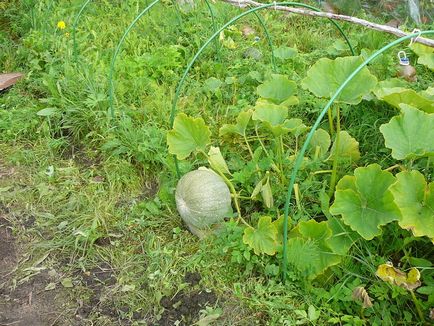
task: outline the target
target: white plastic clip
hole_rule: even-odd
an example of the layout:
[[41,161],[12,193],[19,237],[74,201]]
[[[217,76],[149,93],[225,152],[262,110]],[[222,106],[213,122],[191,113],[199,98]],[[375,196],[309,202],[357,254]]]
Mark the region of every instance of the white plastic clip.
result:
[[411,64],[410,63],[409,59],[406,55],[405,51],[399,51],[397,55],[399,60],[399,64],[403,66],[407,66]]
[[412,46],[420,36],[421,34],[421,30],[419,29],[415,29],[411,32],[414,33],[418,33],[418,35],[416,37],[412,38],[411,38],[409,46]]

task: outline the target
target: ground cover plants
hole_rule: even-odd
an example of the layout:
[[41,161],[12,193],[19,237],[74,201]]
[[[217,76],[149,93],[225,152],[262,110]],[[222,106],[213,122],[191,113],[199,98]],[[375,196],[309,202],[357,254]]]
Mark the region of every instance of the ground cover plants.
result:
[[[163,1],[144,14],[126,37],[113,65],[113,54],[128,25],[151,3],[139,0],[90,2],[72,30],[83,1],[26,0],[0,3],[0,71],[23,71],[27,77],[0,96],[0,324],[37,322],[42,325],[296,325],[424,325],[432,322],[434,303],[434,205],[433,158],[434,102],[432,48],[406,40],[372,60],[341,92],[317,128],[312,129],[320,112],[346,79],[367,57],[396,38],[349,24],[341,24],[355,53],[330,21],[264,10],[244,17],[224,30],[204,49],[187,74],[182,89],[177,88],[188,64],[219,27],[245,11],[223,3],[199,3]],[[188,231],[176,210],[175,190],[179,177],[200,167],[215,171],[231,192],[232,210],[214,233],[200,240]],[[398,51],[405,51],[416,72],[409,78],[399,77]],[[298,159],[301,163],[288,203],[287,190]],[[381,23],[385,22],[360,9],[356,15]],[[313,134],[304,155],[300,155],[311,130]],[[282,236],[288,212],[287,239]],[[411,21],[401,28],[412,31]],[[422,30],[433,29],[427,21]]]

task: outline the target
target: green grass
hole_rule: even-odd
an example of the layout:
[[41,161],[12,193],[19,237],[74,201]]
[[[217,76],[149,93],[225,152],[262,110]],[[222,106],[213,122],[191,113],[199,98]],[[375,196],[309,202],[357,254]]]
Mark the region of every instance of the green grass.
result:
[[[195,11],[178,15],[170,1],[164,1],[143,18],[129,35],[115,65],[115,119],[109,120],[107,95],[109,69],[114,49],[124,30],[145,5],[146,1],[102,1],[89,5],[81,18],[77,31],[78,63],[73,62],[71,26],[82,1],[25,0],[0,4],[3,13],[0,17],[0,71],[23,71],[26,75],[24,80],[0,96],[0,161],[16,170],[12,177],[0,181],[0,205],[6,207],[16,235],[25,243],[29,259],[21,264],[17,276],[25,276],[24,269],[49,252],[47,265],[60,269],[63,276],[79,282],[82,273],[102,264],[110,265],[116,277],[116,283],[107,287],[105,294],[121,320],[151,325],[164,315],[162,299],[189,290],[184,278],[187,272],[199,272],[202,277],[199,288],[212,290],[218,299],[209,312],[202,311],[202,317],[221,310],[217,325],[293,325],[296,321],[308,324],[326,324],[332,317],[342,324],[414,324],[417,316],[409,294],[382,283],[373,274],[377,265],[389,259],[396,263],[407,249],[392,238],[404,238],[409,234],[392,225],[377,242],[361,242],[342,265],[312,283],[304,280],[291,270],[290,280],[282,284],[279,277],[279,261],[271,257],[255,256],[241,240],[243,229],[231,223],[219,237],[200,242],[185,229],[174,205],[175,169],[172,157],[167,153],[166,136],[174,90],[187,64],[198,49],[212,33],[209,13],[202,2]],[[260,38],[259,43],[243,38],[237,29],[230,34],[237,46],[234,50],[221,46],[222,63],[218,61],[212,43],[191,70],[178,104],[178,111],[203,117],[215,135],[222,123],[229,123],[242,110],[255,102],[258,82],[250,73],[255,70],[263,81],[273,73],[265,36],[254,17],[248,17],[235,25],[240,29],[245,23],[253,27]],[[322,56],[350,55],[346,49],[334,54],[331,45],[341,37],[329,22],[263,11],[263,15],[276,47],[284,45],[298,48],[299,56],[286,62],[278,62],[278,71],[299,83],[311,66]],[[378,127],[396,114],[395,110],[377,101],[369,101],[346,110],[343,126],[359,141],[362,157],[359,167],[376,162],[386,168],[396,163],[385,148]],[[317,217],[319,202],[317,195],[328,176],[317,178],[303,172],[303,213],[298,212],[297,218]],[[291,116],[311,125],[325,103],[299,87],[300,104],[292,109]],[[360,305],[351,300],[351,289],[361,284],[370,284],[376,305],[373,311],[360,312]],[[381,80],[394,75],[395,49],[372,64],[371,71]],[[366,32],[358,27],[345,25],[344,29],[357,45],[356,52],[369,45]],[[211,76],[224,81],[226,77],[236,77],[236,84],[224,84],[217,93],[206,91],[204,83]],[[224,4],[213,4],[220,25],[241,11]],[[423,90],[434,81],[432,73],[422,66],[417,66],[419,81],[410,87]],[[68,295],[71,300],[90,301],[91,290],[75,283]],[[428,241],[418,240],[417,257],[429,260],[433,248]],[[96,324],[115,324],[117,320],[93,311],[88,318]],[[252,45],[263,52],[263,60],[243,59],[243,52]],[[199,160],[181,163],[181,171],[188,171],[204,162]],[[393,38],[376,34],[371,44],[384,44]],[[309,310],[319,312],[319,318],[309,321]],[[339,170],[340,176],[351,173],[353,166]],[[66,30],[56,29],[59,20],[66,21]],[[41,110],[48,108],[51,113],[46,117]],[[29,220],[34,220],[29,228],[22,226]]]

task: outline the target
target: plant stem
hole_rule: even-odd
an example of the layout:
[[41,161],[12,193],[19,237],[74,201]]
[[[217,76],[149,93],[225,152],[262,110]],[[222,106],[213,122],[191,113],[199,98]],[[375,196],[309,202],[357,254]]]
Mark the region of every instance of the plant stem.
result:
[[424,316],[420,308],[420,306],[419,302],[416,297],[413,291],[411,289],[410,291],[411,295],[417,311],[419,317],[422,322],[426,321],[425,320]]
[[327,113],[328,114],[329,126],[330,131],[330,135],[333,136],[334,132],[333,118],[332,113],[332,108],[330,108]]
[[243,137],[245,141],[247,147],[250,155],[253,161],[254,157],[253,152],[250,145],[245,133],[244,133]]
[[260,137],[259,136],[257,124],[255,124],[255,131],[258,141],[259,141],[262,148],[267,156],[268,158],[269,156],[269,154],[262,141]]
[[336,134],[335,143],[335,151],[333,160],[332,173],[330,181],[329,197],[330,199],[333,195],[336,183],[339,155],[340,135],[340,109],[337,105],[336,110],[337,108]]
[[300,196],[300,192],[298,183],[295,183],[294,186],[294,193],[296,201],[296,204],[299,211],[301,211],[301,205]]

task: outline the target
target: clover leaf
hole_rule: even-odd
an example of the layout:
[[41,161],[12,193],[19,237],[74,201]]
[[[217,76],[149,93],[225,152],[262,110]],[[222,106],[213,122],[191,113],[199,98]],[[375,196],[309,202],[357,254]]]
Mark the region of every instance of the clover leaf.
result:
[[369,240],[381,234],[381,226],[401,218],[401,213],[397,206],[394,202],[392,193],[388,190],[389,186],[396,181],[392,174],[386,171],[382,171],[378,164],[372,164],[368,166],[355,169],[354,176],[346,176],[338,182],[335,193],[335,200],[333,204],[330,208],[330,212],[334,215],[341,215],[344,222],[353,230],[359,233],[364,239]]

